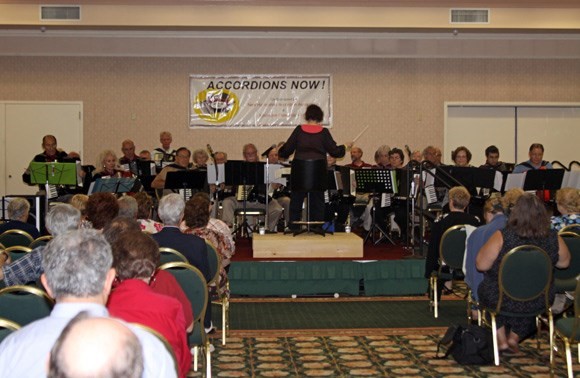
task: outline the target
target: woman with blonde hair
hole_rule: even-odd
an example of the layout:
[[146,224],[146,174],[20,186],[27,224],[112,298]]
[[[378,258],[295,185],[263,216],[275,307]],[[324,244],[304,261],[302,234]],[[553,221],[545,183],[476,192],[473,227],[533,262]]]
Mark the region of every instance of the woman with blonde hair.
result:
[[109,177],[120,177],[122,172],[119,168],[117,164],[117,157],[115,153],[111,150],[108,149],[103,151],[98,155],[95,172],[93,176],[93,182],[100,178]]
[[551,228],[558,231],[567,225],[576,224],[580,224],[580,190],[573,188],[563,188],[557,191],[556,198],[557,208],[561,215],[559,216],[553,216],[551,219]]

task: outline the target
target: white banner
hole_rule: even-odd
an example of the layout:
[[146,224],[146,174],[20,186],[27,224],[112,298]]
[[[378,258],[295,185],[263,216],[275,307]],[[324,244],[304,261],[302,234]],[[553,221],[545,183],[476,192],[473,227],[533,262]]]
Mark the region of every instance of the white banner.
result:
[[233,128],[289,128],[304,123],[303,117],[306,107],[310,104],[315,104],[321,107],[324,112],[323,124],[329,126],[332,120],[331,93],[331,75],[240,75],[224,76],[190,75],[190,127]]

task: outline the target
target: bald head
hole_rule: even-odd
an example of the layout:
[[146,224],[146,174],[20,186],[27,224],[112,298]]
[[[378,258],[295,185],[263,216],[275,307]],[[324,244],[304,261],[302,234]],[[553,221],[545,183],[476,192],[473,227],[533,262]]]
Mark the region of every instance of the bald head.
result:
[[125,378],[140,377],[143,370],[143,360],[142,349],[138,339],[130,329],[118,320],[107,318],[91,318],[83,311],[73,319],[65,328],[53,347],[50,354],[49,371],[48,377],[57,377],[61,378],[70,377],[81,378],[86,377],[117,378]]

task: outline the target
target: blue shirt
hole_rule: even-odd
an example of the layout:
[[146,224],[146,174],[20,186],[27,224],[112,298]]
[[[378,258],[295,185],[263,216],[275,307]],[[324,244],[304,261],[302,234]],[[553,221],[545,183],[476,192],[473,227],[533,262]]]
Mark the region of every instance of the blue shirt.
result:
[[[64,328],[72,318],[82,311],[86,311],[91,315],[97,317],[109,317],[108,311],[104,306],[94,303],[57,303],[52,311],[50,316],[36,321],[9,335],[0,345],[0,378],[29,377],[46,377],[46,361],[52,347]],[[160,341],[154,336],[146,331],[129,324],[128,326],[138,338],[143,348],[144,366],[143,377],[151,378],[166,377],[176,377],[175,365],[171,356]]]
[[29,253],[18,259],[10,264],[1,267],[4,277],[4,282],[5,286],[24,285],[30,282],[34,282],[38,280],[43,272],[42,263],[42,252],[46,246],[39,246]]
[[[534,169],[538,169],[543,166],[545,166],[547,170],[548,169],[553,169],[553,167],[551,163],[544,161],[538,166],[534,165],[531,161],[532,160],[528,160],[528,161],[518,164],[514,167],[513,173],[521,173]],[[530,167],[524,164],[528,164],[532,166],[533,168]]]
[[506,227],[507,217],[502,213],[497,213],[494,217],[488,224],[479,227],[471,233],[467,241],[467,246],[465,258],[465,281],[472,291],[472,297],[477,301],[479,300],[477,290],[484,277],[483,273],[478,271],[476,267],[476,258],[478,253],[481,248],[495,232]]

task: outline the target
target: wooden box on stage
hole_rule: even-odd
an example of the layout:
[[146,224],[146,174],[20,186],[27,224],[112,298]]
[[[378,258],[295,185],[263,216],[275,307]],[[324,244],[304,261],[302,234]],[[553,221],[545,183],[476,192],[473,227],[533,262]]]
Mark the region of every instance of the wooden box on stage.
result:
[[260,235],[254,232],[253,239],[253,258],[283,258],[287,259],[314,258],[363,258],[363,239],[354,233],[342,233],[328,234],[324,236],[313,234],[303,234],[294,236],[290,234],[286,235],[280,233],[276,234],[270,234]]

